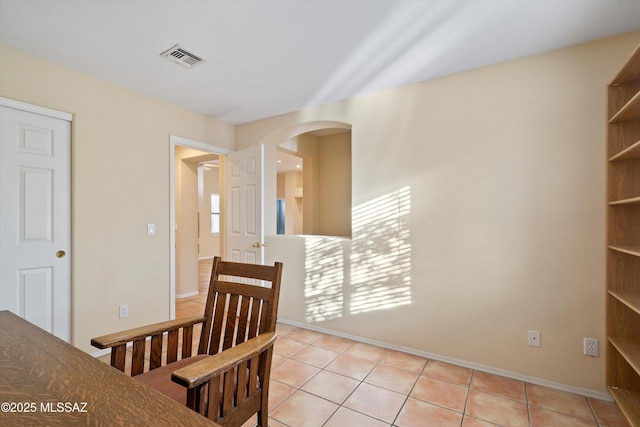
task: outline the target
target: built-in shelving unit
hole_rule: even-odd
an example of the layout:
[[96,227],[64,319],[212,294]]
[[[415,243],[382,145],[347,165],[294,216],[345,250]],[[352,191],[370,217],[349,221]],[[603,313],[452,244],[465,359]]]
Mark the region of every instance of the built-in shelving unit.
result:
[[607,333],[608,337],[607,354],[607,382],[611,393],[622,412],[632,426],[640,426],[640,47],[639,45],[608,87],[608,101],[607,154],[608,158],[607,179],[607,238],[608,242],[607,263]]

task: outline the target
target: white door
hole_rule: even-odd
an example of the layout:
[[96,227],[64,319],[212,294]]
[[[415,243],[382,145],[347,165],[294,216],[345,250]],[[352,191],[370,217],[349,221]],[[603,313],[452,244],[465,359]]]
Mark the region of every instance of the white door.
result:
[[226,241],[226,259],[239,262],[255,263],[264,264],[264,234],[275,234],[276,224],[276,151],[275,147],[259,145],[238,152],[227,154],[225,158],[225,185]]
[[0,310],[9,310],[66,341],[70,340],[70,127],[71,115],[2,99],[0,105]]

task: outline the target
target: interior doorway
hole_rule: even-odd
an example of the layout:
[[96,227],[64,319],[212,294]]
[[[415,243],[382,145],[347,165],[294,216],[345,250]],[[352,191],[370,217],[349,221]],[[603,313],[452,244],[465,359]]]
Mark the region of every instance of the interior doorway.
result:
[[219,156],[214,156],[216,157],[205,161],[200,161],[197,167],[197,188],[198,210],[198,244],[197,249],[198,259],[209,259],[222,254],[220,241],[221,225],[221,194],[222,196]]
[[[199,238],[211,232],[211,225],[207,230],[205,224],[209,223],[202,217],[209,216],[209,222],[212,215],[211,204],[211,196],[207,197],[205,192],[217,191],[219,204],[223,204],[220,180],[210,182],[215,175],[219,173],[219,158],[231,152],[230,150],[171,135],[170,140],[170,221],[173,229],[170,235],[170,318],[174,319],[176,314],[175,307],[176,298],[192,296],[198,294],[198,260],[205,249],[205,242]],[[206,252],[215,251],[222,254],[224,238],[224,228],[220,227],[217,237],[217,246],[208,239]]]

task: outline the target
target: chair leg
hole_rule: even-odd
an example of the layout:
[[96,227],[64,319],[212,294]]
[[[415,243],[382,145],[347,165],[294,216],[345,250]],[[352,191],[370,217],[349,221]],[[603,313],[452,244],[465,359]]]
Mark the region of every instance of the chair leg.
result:
[[268,414],[266,410],[259,410],[257,413],[257,427],[268,427]]

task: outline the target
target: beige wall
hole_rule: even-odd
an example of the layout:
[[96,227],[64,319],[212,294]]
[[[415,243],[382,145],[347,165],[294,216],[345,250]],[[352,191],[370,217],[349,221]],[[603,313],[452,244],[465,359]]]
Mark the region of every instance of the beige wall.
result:
[[[351,237],[351,207],[352,203],[351,184],[351,132],[343,133],[325,136],[318,138],[318,194],[316,200],[318,207],[318,228],[315,234],[335,236]],[[375,174],[375,169],[370,172]]]
[[[234,126],[175,106],[10,48],[0,45],[0,96],[72,113],[74,117],[72,133],[72,343],[86,351],[97,351],[89,345],[90,337],[169,318],[169,234],[172,229],[169,223],[169,134],[231,149],[234,145]],[[129,318],[118,319],[118,305],[129,304]],[[156,224],[156,236],[146,236],[146,223]]]
[[[357,226],[354,218],[350,270],[339,294],[345,297],[344,309],[331,317],[293,319],[363,337],[580,388],[604,393],[605,311],[605,87],[640,40],[639,32],[500,64],[239,126],[236,132],[237,149],[256,144],[269,135],[300,122],[322,120],[352,124],[353,207],[366,227]],[[582,355],[582,337],[599,338],[601,357],[593,358]],[[375,291],[394,295],[386,305],[372,298],[368,311],[362,310],[362,300]],[[527,346],[527,331],[531,328],[542,332],[540,349]],[[283,282],[283,299],[306,284]],[[394,214],[385,215],[379,207],[387,205]]]

